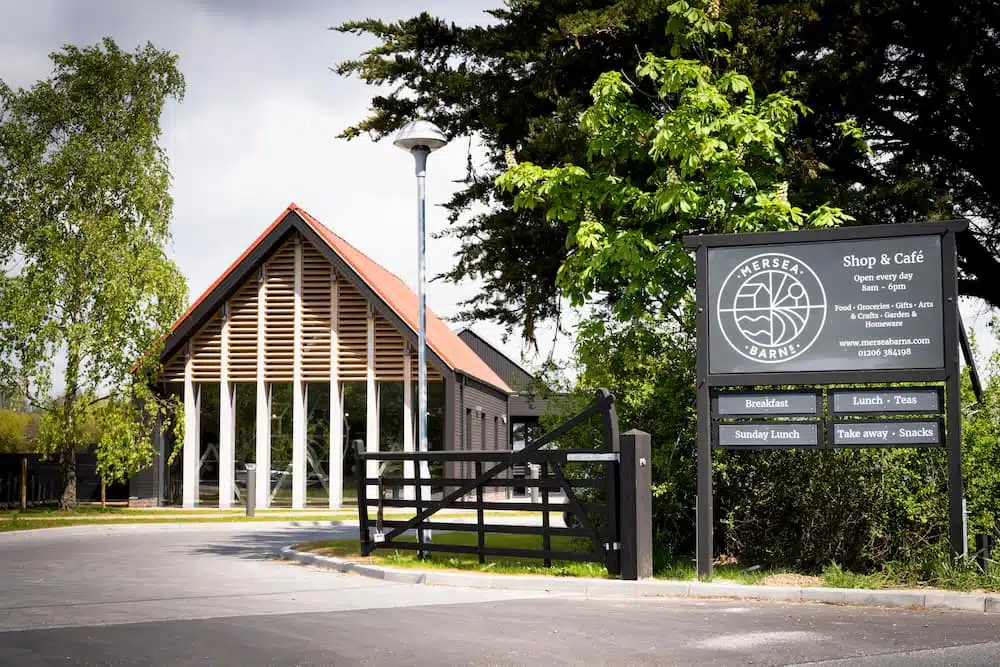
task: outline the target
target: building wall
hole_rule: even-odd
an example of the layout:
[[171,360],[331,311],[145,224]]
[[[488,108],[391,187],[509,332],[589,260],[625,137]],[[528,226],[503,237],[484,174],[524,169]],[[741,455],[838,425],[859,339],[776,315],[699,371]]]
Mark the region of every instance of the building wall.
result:
[[[458,374],[455,384],[455,449],[463,451],[489,451],[509,449],[509,439],[507,431],[508,411],[508,396],[474,379]],[[485,441],[482,426],[485,417]],[[471,415],[471,429],[469,419]]]
[[[510,449],[508,421],[508,395],[467,376],[456,375],[454,394],[455,441],[454,449],[460,451],[505,451]],[[466,479],[475,477],[475,465],[471,461],[445,465],[445,476]],[[488,498],[506,497],[507,487],[488,487],[484,489]],[[508,477],[510,472],[505,472],[500,477]]]

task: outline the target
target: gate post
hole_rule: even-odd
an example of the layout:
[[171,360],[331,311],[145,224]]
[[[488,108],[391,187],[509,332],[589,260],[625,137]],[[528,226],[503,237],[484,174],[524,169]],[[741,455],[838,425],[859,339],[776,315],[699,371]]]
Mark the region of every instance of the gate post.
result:
[[647,579],[652,577],[652,513],[651,490],[651,439],[648,433],[633,428],[620,436],[620,454],[619,469],[620,473],[619,500],[621,547],[621,578],[627,580]]

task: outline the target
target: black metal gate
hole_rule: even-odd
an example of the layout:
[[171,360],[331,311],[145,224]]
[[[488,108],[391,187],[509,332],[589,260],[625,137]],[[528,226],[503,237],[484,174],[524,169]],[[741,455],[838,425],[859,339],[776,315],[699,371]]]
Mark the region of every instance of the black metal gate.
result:
[[[587,408],[518,451],[367,452],[358,448],[358,498],[361,550],[363,556],[383,548],[477,555],[481,564],[489,557],[540,558],[548,568],[553,560],[602,562],[610,574],[622,574],[622,517],[628,524],[635,524],[635,475],[622,476],[618,422],[612,395],[602,388]],[[545,448],[595,415],[601,416],[602,434],[600,447],[592,449]],[[487,547],[487,533],[541,535],[541,549]],[[484,512],[541,512],[541,525],[485,522]],[[413,476],[366,475],[368,462],[412,462]],[[539,503],[489,499],[488,491],[522,486],[537,491]],[[427,531],[476,532],[476,545],[444,544],[428,539]],[[447,509],[476,511],[475,523],[431,520],[436,513]],[[571,551],[552,549],[552,538],[558,536],[581,538],[588,548]],[[420,474],[420,462],[444,462],[445,476],[429,478]],[[416,515],[406,519],[385,519],[383,508],[416,508]],[[511,472],[514,466],[537,467],[538,476],[515,479]],[[568,476],[565,468],[570,464],[587,464],[587,474]],[[563,512],[568,519],[565,527],[551,525],[550,513]],[[631,507],[622,508],[622,481],[631,487]],[[553,492],[562,494],[564,502],[551,502]],[[474,471],[471,476],[455,472],[468,469],[470,463]],[[648,435],[642,434],[647,451],[642,466],[648,457]],[[404,538],[409,531],[416,532],[416,541]],[[414,489],[400,498],[397,490]],[[369,497],[369,487],[377,489],[376,497]],[[369,516],[369,509],[377,510],[374,522]],[[389,489],[394,497],[386,497]]]

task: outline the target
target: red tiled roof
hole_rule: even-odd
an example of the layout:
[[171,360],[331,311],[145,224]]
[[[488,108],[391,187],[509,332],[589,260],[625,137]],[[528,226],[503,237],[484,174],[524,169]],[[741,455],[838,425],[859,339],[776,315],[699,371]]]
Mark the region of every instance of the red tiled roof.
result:
[[[171,334],[203,302],[207,299],[256,247],[264,241],[289,213],[296,213],[324,241],[414,333],[418,330],[419,305],[417,295],[398,277],[377,263],[313,217],[309,213],[292,203],[226,270],[188,309],[170,328]],[[510,387],[449,327],[428,308],[426,317],[427,331],[427,344],[451,369],[472,377],[506,393],[512,393]]]

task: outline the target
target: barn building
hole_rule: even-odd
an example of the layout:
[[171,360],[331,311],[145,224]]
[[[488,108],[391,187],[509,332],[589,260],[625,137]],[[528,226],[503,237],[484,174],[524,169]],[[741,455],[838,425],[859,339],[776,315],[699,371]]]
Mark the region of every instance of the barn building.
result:
[[[256,462],[256,507],[287,505],[296,510],[310,506],[340,507],[353,490],[351,441],[362,440],[367,450],[415,450],[418,299],[406,284],[293,203],[247,248],[171,327],[161,354],[163,367],[157,390],[183,398],[185,418],[182,452],[168,465],[174,444],[169,433],[157,432],[154,464],[131,479],[129,493],[136,504],[231,507],[245,500],[247,462]],[[429,310],[427,314],[429,449],[510,449],[509,404],[513,389],[474,350]]]

